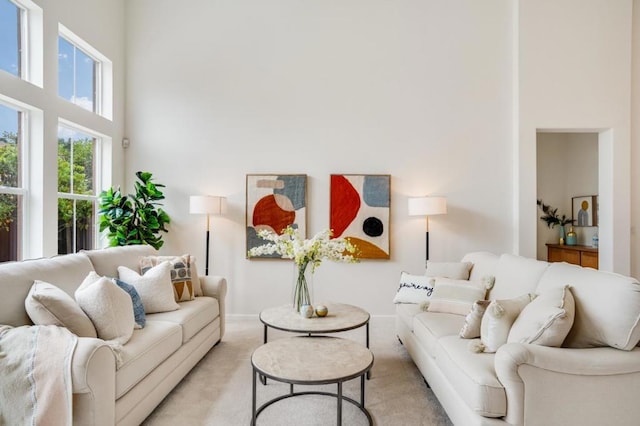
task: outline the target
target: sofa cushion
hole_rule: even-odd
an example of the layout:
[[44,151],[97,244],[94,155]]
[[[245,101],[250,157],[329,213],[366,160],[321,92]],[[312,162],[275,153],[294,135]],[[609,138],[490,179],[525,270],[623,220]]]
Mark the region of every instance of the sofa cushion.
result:
[[575,302],[575,317],[573,326],[563,344],[564,347],[579,348],[610,346],[618,349],[629,350],[634,348],[640,339],[640,285],[636,279],[618,274],[591,269],[565,263],[553,263],[541,278],[537,291],[540,293],[549,288],[570,285]]
[[76,301],[91,320],[95,327],[99,338],[108,341],[113,341],[118,344],[123,345],[130,339],[133,332],[135,323],[133,311],[133,305],[130,296],[110,279],[106,277],[102,277],[91,271],[75,293]]
[[428,277],[425,275],[414,275],[403,271],[400,276],[399,287],[392,303],[413,303],[415,304],[428,303],[431,298],[434,289],[432,281],[432,278]]
[[50,258],[0,263],[0,287],[2,291],[2,297],[0,297],[0,323],[13,326],[30,325],[32,322],[26,312],[24,302],[32,285],[35,280],[41,280],[56,286],[72,297],[74,292],[87,275],[93,269],[90,261],[86,256],[78,254],[72,254]]
[[438,351],[435,358],[435,362],[440,368],[452,387],[472,410],[482,416],[489,417],[500,417],[506,415],[506,395],[503,387],[496,375],[494,365],[494,354],[484,353],[473,353],[468,350],[469,341],[456,336],[443,337],[439,339]]
[[143,274],[155,266],[165,261],[170,263],[172,267],[171,272],[171,281],[173,285],[174,297],[176,302],[192,300],[195,296],[194,289],[194,285],[192,281],[192,267],[190,261],[190,255],[186,254],[181,256],[145,256],[141,258],[139,263],[140,271]]
[[141,298],[145,309],[145,313],[152,313],[170,311],[179,309],[179,305],[175,302],[173,286],[171,280],[171,271],[172,267],[169,262],[163,262],[158,265],[150,269],[143,275],[138,274],[136,271],[124,266],[119,266],[118,271],[119,279],[128,283],[135,287]]
[[80,253],[88,258],[93,266],[93,268],[100,276],[114,277],[118,277],[118,272],[117,267],[124,266],[134,270],[139,271],[138,263],[141,256],[147,256],[157,254],[157,251],[152,247],[148,245],[128,245],[130,246],[110,247],[105,249],[87,250],[81,250]]
[[418,304],[406,304],[402,303],[400,304],[396,304],[396,314],[400,319],[409,329],[409,330],[413,331],[413,327],[414,317],[418,314],[424,312]]
[[44,281],[35,280],[24,302],[25,308],[33,323],[37,325],[52,325],[65,327],[78,336],[83,337],[97,337],[97,332],[91,320],[72,297],[57,287]]
[[475,301],[484,299],[487,291],[485,284],[480,282],[442,278],[434,278],[435,282],[433,294],[429,304],[428,311],[433,312],[451,313],[461,315],[467,315],[471,310],[472,305]]
[[489,304],[481,322],[481,339],[483,351],[492,353],[497,351],[499,347],[507,342],[511,327],[522,310],[531,302],[532,294],[526,294],[515,298],[510,299],[494,300]]
[[487,296],[488,299],[509,299],[514,298],[526,293],[534,293],[541,277],[548,267],[549,263],[529,258],[507,254],[503,254],[498,261],[497,268],[495,274],[495,284]]
[[176,311],[150,314],[147,317],[149,321],[165,321],[177,324],[182,327],[182,335],[183,343],[188,341],[203,328],[208,324],[214,321],[219,315],[219,307],[217,299],[209,297],[199,297],[193,300],[180,303],[180,309]]
[[498,255],[488,252],[473,252],[467,254],[462,258],[461,262],[470,262],[473,264],[469,276],[469,280],[480,281],[482,277],[489,276],[496,276],[497,265],[500,258]]
[[438,340],[442,337],[446,336],[457,335],[464,322],[464,317],[455,314],[441,313],[423,312],[414,317],[413,331],[417,339],[429,355],[434,357],[438,350]]
[[568,286],[547,289],[536,297],[532,302],[525,306],[511,328],[507,341],[555,347],[560,347],[571,329],[574,320],[575,310],[574,299]]
[[178,324],[162,321],[152,321],[148,320],[144,329],[134,330],[132,337],[127,344],[123,346],[121,353],[122,359],[122,364],[116,373],[116,399],[118,399],[145,377],[172,354],[179,349],[182,343],[182,333],[181,328]]
[[442,277],[460,280],[468,280],[470,271],[473,265],[471,262],[439,262],[427,261],[425,274],[429,277]]

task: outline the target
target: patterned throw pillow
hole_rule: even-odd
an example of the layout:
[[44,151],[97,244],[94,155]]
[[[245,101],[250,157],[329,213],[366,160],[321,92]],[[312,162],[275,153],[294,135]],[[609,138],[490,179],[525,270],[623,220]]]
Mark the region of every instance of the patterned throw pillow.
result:
[[136,325],[135,328],[140,329],[144,328],[146,324],[146,318],[143,304],[140,296],[136,289],[131,285],[117,278],[113,278],[113,282],[126,292],[128,293],[132,300],[134,316]]
[[145,256],[140,259],[140,270],[143,275],[150,269],[167,260],[171,265],[171,279],[174,289],[174,297],[176,302],[193,300],[195,296],[194,287],[192,279],[190,256],[187,254],[180,256]]

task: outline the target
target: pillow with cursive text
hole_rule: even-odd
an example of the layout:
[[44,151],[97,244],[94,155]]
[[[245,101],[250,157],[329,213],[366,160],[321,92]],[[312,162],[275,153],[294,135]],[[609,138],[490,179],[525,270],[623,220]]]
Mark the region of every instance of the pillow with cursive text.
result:
[[393,302],[396,303],[411,303],[422,304],[430,302],[434,287],[434,279],[425,275],[413,275],[402,271],[400,279],[399,287]]

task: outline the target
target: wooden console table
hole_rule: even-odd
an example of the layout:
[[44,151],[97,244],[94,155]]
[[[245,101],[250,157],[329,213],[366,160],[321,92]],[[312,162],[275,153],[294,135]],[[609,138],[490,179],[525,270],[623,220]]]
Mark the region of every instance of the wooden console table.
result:
[[565,262],[591,268],[598,269],[598,248],[587,246],[573,246],[547,243],[548,252],[547,257],[548,262]]

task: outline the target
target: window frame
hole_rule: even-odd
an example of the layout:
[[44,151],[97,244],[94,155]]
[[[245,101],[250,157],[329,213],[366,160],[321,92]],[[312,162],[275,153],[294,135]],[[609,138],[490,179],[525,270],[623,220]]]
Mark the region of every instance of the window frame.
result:
[[30,219],[29,200],[29,165],[30,122],[30,118],[32,111],[19,103],[0,95],[0,105],[14,110],[19,114],[17,135],[18,155],[18,172],[20,185],[15,187],[0,185],[0,194],[17,195],[19,200],[18,207],[20,216],[18,220],[20,225],[18,228],[19,236],[16,249],[17,256],[17,260],[23,260],[26,256],[26,246],[25,242],[29,241],[29,228],[28,224]]
[[[61,118],[58,121],[58,128],[63,127],[72,131],[83,133],[94,138],[93,175],[93,195],[83,194],[68,193],[57,191],[56,200],[56,207],[57,202],[60,198],[74,201],[74,216],[76,207],[75,201],[91,201],[94,206],[95,221],[93,221],[94,229],[93,236],[94,248],[100,247],[101,238],[98,225],[99,197],[103,187],[103,183],[105,175],[104,170],[104,157],[103,153],[109,137],[93,130]],[[74,217],[74,234],[72,253],[77,252],[76,227],[77,218]],[[70,183],[70,190],[73,191],[73,171]],[[56,208],[56,216],[58,215],[57,206]],[[56,156],[56,162],[58,157]]]
[[[113,110],[113,67],[112,62],[104,55],[88,43],[68,29],[63,24],[58,23],[58,37],[63,39],[89,57],[94,61],[93,79],[94,81],[94,107],[92,112],[109,120],[112,120]],[[60,96],[60,98],[75,105],[78,105]],[[59,94],[59,80],[57,93]]]

